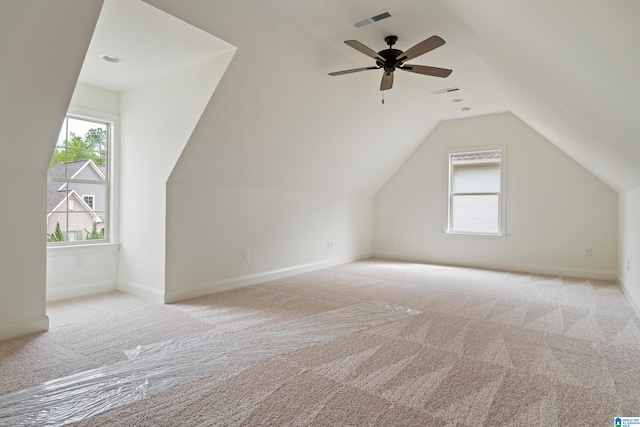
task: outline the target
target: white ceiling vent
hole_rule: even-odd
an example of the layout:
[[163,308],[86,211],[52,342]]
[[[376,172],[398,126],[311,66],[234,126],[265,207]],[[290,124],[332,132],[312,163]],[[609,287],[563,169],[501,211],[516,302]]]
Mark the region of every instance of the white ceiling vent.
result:
[[391,11],[387,9],[374,15],[351,23],[355,28],[359,28],[390,17],[392,16]]

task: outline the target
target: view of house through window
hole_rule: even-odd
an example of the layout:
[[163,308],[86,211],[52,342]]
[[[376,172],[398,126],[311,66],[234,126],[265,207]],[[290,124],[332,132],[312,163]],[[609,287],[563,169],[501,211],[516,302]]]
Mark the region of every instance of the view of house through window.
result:
[[449,185],[449,220],[448,231],[453,233],[488,234],[501,234],[501,176],[502,154],[501,150],[449,154],[449,160],[450,180]]
[[47,242],[95,241],[104,241],[108,231],[108,190],[109,186],[108,173],[109,168],[108,161],[111,129],[108,123],[67,116],[65,120],[48,169],[47,210]]

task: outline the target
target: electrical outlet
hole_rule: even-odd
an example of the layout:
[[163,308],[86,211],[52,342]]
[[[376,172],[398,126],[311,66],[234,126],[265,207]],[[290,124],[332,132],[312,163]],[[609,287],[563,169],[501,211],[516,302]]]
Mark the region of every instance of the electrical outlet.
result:
[[630,271],[630,260],[627,260],[627,271]]
[[585,256],[587,257],[591,257],[592,255],[592,248],[586,248],[585,251]]
[[84,256],[82,255],[77,255],[75,258],[75,265],[76,267],[80,267],[84,266]]
[[392,237],[389,239],[389,243],[393,244],[394,242],[394,237]]
[[248,261],[250,258],[250,252],[247,250],[243,250],[243,259],[244,261]]
[[328,241],[327,243],[327,247],[328,249],[332,249],[334,244],[333,243],[332,241]]

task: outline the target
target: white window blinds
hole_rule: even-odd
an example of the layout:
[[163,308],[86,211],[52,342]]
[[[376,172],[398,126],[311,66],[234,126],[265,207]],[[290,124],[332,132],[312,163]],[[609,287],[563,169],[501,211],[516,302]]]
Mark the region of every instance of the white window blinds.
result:
[[451,180],[450,185],[450,231],[456,233],[498,234],[500,230],[500,203],[501,181],[501,151],[496,151],[482,152],[450,155]]

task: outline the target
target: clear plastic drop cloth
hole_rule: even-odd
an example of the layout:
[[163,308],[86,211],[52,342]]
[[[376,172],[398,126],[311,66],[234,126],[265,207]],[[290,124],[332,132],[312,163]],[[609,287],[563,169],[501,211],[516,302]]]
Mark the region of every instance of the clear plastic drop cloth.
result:
[[116,363],[47,382],[0,396],[0,426],[59,426],[83,420],[95,415],[206,377],[244,368],[266,359],[329,341],[336,338],[420,313],[406,308],[378,302],[368,302],[354,305],[290,321],[261,326],[240,332],[218,335],[213,332],[189,335],[124,351],[128,359]]

